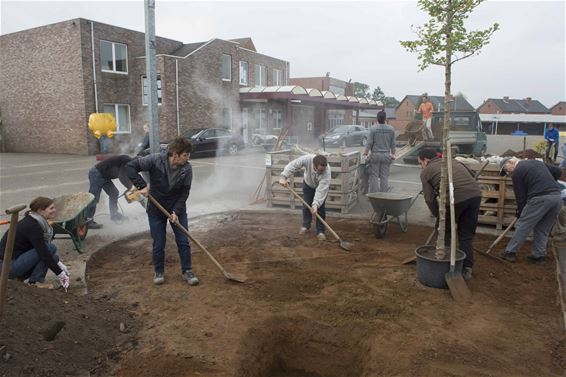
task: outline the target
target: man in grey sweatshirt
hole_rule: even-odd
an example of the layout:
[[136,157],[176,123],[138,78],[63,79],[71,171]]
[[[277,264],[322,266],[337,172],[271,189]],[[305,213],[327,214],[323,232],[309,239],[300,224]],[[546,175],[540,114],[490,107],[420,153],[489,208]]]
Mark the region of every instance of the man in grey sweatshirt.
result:
[[379,192],[385,192],[389,191],[388,179],[390,174],[390,166],[395,158],[395,133],[393,128],[389,125],[385,123],[386,119],[386,113],[382,109],[377,115],[378,125],[371,128],[370,136],[364,152],[364,156],[369,156],[369,186],[368,193]]
[[[303,197],[306,202],[311,205],[312,211],[303,206],[303,225],[299,233],[304,234],[310,229],[313,215],[319,214],[325,220],[325,202],[329,189],[331,177],[331,171],[330,167],[325,156],[311,154],[302,156],[288,163],[281,175],[279,182],[283,187],[288,187],[288,178],[296,172],[304,168],[303,193]],[[324,224],[317,218],[316,222],[317,236],[319,240],[326,240]]]

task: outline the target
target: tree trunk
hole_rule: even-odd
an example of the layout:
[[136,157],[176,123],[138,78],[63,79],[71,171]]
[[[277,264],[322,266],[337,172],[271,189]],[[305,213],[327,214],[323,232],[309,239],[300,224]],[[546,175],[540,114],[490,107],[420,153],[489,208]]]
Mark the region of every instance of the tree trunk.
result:
[[448,9],[445,28],[446,44],[445,79],[444,112],[442,150],[441,177],[439,199],[439,221],[438,234],[436,248],[436,257],[440,259],[446,255],[445,239],[446,221],[446,202],[448,182],[447,175],[447,167],[449,162],[447,159],[447,153],[450,125],[450,117],[451,91],[451,61],[452,49],[451,42],[453,9],[452,9],[452,0],[448,0]]

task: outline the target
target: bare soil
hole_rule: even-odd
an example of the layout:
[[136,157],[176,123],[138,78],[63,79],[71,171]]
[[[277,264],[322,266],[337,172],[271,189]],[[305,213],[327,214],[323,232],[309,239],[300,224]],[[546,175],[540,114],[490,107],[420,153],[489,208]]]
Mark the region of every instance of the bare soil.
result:
[[114,364],[120,355],[137,344],[136,337],[138,326],[132,315],[115,303],[109,305],[107,297],[102,296],[96,299],[90,296],[79,296],[59,290],[52,290],[36,288],[19,281],[9,281],[3,318],[0,322],[0,376],[5,377],[28,376],[48,377],[71,376],[109,376],[109,364]]
[[[193,266],[202,284],[190,288],[181,278],[174,239],[168,238],[166,265],[166,284],[159,286],[152,285],[151,240],[148,234],[114,244],[96,254],[87,267],[87,278],[91,294],[108,297],[117,304],[128,306],[145,325],[139,333],[139,346],[124,353],[112,371],[115,376],[211,376],[260,377],[480,376],[563,376],[566,368],[566,342],[557,299],[557,287],[552,256],[544,267],[526,264],[529,244],[522,250],[518,264],[513,265],[477,254],[473,280],[468,284],[474,296],[470,304],[457,304],[446,290],[427,288],[416,281],[415,267],[399,265],[429,236],[430,228],[409,227],[408,233],[402,233],[396,224],[392,224],[383,240],[374,237],[367,221],[330,218],[330,223],[344,239],[356,242],[352,252],[344,252],[335,241],[319,242],[313,232],[298,236],[300,216],[269,213],[240,212],[213,217],[190,230],[217,258],[229,272],[246,274],[250,280],[242,285],[228,281],[203,253],[194,246]],[[478,235],[475,246],[485,250],[494,238]]]

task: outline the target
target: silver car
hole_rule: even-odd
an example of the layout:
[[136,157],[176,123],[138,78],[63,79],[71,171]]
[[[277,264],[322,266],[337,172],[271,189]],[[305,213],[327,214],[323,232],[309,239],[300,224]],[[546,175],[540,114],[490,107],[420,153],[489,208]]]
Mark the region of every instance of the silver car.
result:
[[343,146],[352,146],[356,145],[365,146],[368,140],[370,131],[361,126],[355,125],[340,125],[324,134],[319,137],[320,146],[334,147]]

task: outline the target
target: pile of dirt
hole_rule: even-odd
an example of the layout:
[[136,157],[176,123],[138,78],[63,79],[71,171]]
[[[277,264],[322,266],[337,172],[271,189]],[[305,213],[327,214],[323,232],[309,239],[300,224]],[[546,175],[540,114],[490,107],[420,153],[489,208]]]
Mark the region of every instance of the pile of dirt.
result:
[[510,149],[508,149],[508,150],[501,154],[500,153],[500,157],[516,157],[518,153]]
[[0,322],[0,377],[27,376],[107,376],[109,365],[117,360],[122,353],[133,348],[137,343],[136,336],[139,326],[130,314],[115,305],[108,303],[108,297],[96,299],[88,296],[79,296],[59,290],[52,290],[36,288],[21,282],[9,281],[3,318]]
[[520,151],[522,152],[517,153],[516,157],[523,159],[537,159],[545,157],[541,154],[532,149],[527,149],[524,151]]
[[[525,259],[531,245],[524,246],[515,265],[477,253],[473,279],[468,283],[473,296],[469,304],[456,304],[447,290],[427,288],[416,281],[415,267],[400,264],[429,236],[430,228],[410,226],[407,233],[402,233],[396,224],[391,224],[384,239],[375,239],[367,220],[329,218],[329,222],[342,238],[355,243],[353,251],[345,253],[335,241],[319,242],[313,231],[298,236],[301,216],[253,211],[215,216],[191,226],[191,231],[215,256],[229,272],[246,274],[249,279],[244,285],[228,281],[202,252],[195,247],[192,266],[202,282],[198,287],[188,287],[181,277],[174,239],[169,233],[166,254],[166,283],[160,287],[152,285],[151,244],[148,234],[114,244],[98,253],[87,266],[87,281],[93,293],[111,297],[113,302],[133,309],[144,321],[145,326],[139,337],[139,348],[121,358],[112,370],[113,375],[124,377],[194,376],[213,377],[287,377],[468,376],[562,376],[566,366],[566,340],[557,295],[554,261],[551,256],[545,266],[528,265]],[[477,236],[473,246],[485,250],[495,237]],[[506,244],[502,243],[492,253],[497,254]]]

